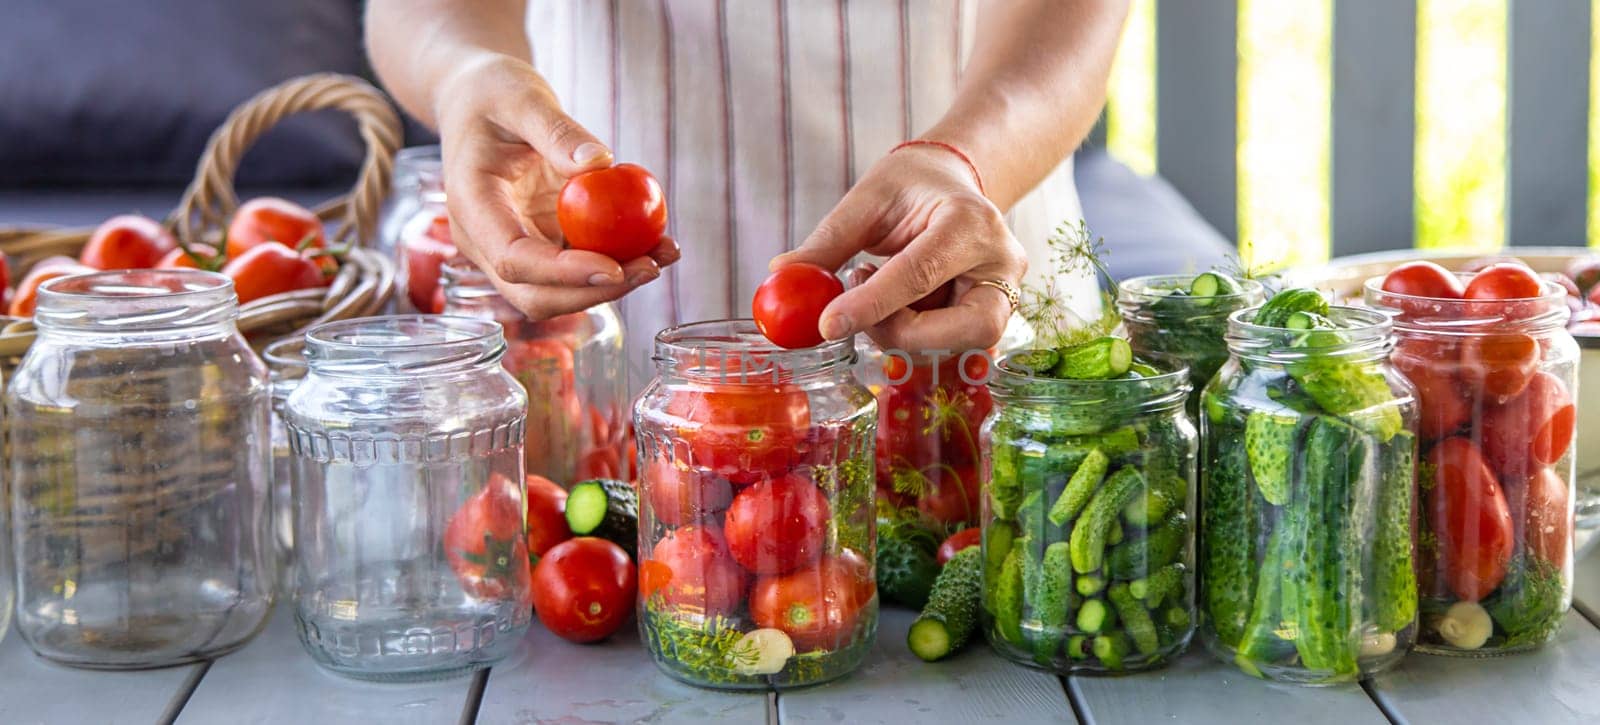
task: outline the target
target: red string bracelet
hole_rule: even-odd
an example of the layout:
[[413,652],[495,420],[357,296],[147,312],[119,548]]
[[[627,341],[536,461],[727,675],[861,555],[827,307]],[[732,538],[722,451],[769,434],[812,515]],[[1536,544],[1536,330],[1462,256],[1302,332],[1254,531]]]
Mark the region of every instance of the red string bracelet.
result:
[[977,166],[967,154],[954,145],[941,141],[922,139],[911,139],[897,145],[888,153],[892,154],[908,147],[917,146],[928,146],[941,149],[955,155],[968,166],[975,180],[980,193],[986,196],[986,192],[981,174]]

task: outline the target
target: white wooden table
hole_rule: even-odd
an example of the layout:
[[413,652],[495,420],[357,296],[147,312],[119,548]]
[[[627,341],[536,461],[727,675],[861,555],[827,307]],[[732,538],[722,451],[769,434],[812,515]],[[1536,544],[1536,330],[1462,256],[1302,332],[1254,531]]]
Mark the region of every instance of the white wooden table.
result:
[[657,674],[637,638],[626,632],[605,645],[582,646],[567,644],[536,626],[517,653],[501,665],[470,677],[427,684],[385,685],[357,682],[321,671],[302,651],[282,607],[266,631],[240,651],[210,663],[154,671],[102,673],[58,667],[33,656],[15,635],[0,642],[0,723],[343,723],[361,721],[392,723],[833,723],[910,725],[914,723],[1291,723],[1295,725],[1380,723],[1600,723],[1600,550],[1578,562],[1576,604],[1557,642],[1534,654],[1487,660],[1468,660],[1412,655],[1395,671],[1364,685],[1318,689],[1271,685],[1248,677],[1196,650],[1164,671],[1116,678],[1058,677],[1005,663],[980,643],[949,661],[928,665],[914,659],[903,645],[912,614],[895,608],[884,611],[878,644],[861,670],[841,682],[782,694],[731,694],[692,688]]

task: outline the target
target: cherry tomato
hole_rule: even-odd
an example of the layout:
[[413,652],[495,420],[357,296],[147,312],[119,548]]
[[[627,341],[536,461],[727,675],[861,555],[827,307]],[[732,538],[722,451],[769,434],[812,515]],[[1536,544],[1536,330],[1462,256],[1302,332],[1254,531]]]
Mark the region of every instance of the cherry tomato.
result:
[[721,533],[713,527],[690,525],[671,530],[655,544],[648,560],[641,565],[642,591],[646,598],[659,596],[664,606],[679,607],[709,615],[730,613],[739,607],[746,583],[745,573],[730,555]]
[[632,614],[636,589],[636,571],[626,552],[613,542],[598,537],[577,537],[561,543],[549,550],[533,571],[535,613],[547,629],[568,641],[582,643],[600,641],[617,632]]
[[558,224],[569,247],[604,254],[619,262],[624,262],[646,255],[658,245],[667,225],[667,209],[661,187],[653,175],[639,165],[623,163],[609,168],[584,172],[569,179],[560,192],[557,207]]
[[823,552],[831,511],[826,497],[810,479],[798,474],[790,474],[783,477],[759,482],[738,492],[725,515],[724,524],[728,548],[734,559],[747,570],[757,574],[779,574],[793,571],[817,561]]
[[1541,296],[1543,292],[1543,282],[1529,267],[1519,262],[1502,262],[1490,265],[1479,272],[1468,283],[1463,294],[1464,299],[1483,300],[1504,300],[1534,298]]
[[326,286],[327,282],[320,267],[301,253],[275,242],[257,244],[245,250],[240,256],[231,257],[221,271],[233,281],[240,305],[276,294]]
[[912,385],[889,385],[881,389],[878,394],[879,418],[876,439],[878,454],[876,460],[880,480],[887,482],[892,480],[892,472],[897,469],[920,471],[939,463],[940,447],[935,436],[923,429],[928,425],[926,396]]
[[1530,335],[1517,332],[1501,332],[1470,336],[1462,342],[1460,374],[1462,381],[1487,399],[1498,402],[1510,399],[1523,391],[1538,370],[1541,351],[1538,341]]
[[830,302],[844,292],[844,285],[832,272],[819,266],[805,263],[786,265],[771,273],[756,290],[752,303],[752,314],[759,330],[774,344],[791,349],[806,348],[821,344],[825,340],[819,330],[819,319]]
[[440,289],[441,270],[445,262],[457,255],[457,248],[452,244],[428,234],[419,234],[402,241],[401,272],[408,299],[414,309],[424,312],[435,312],[435,298]]
[[1410,296],[1440,299],[1459,299],[1463,297],[1465,287],[1459,278],[1438,264],[1427,261],[1414,261],[1397,266],[1384,277],[1381,287],[1384,291]]
[[733,500],[733,490],[729,482],[714,475],[683,467],[668,457],[655,458],[647,470],[646,497],[657,520],[667,525],[674,526],[697,522],[707,516],[726,510]]
[[1490,464],[1503,475],[1519,479],[1531,474],[1536,467],[1553,464],[1561,458],[1571,446],[1575,432],[1576,408],[1566,387],[1559,378],[1549,372],[1539,372],[1533,379],[1522,394],[1502,405],[1490,406],[1484,413],[1482,429],[1483,453]]
[[941,565],[945,564],[958,553],[967,548],[980,545],[981,539],[981,530],[977,527],[970,527],[961,530],[951,535],[942,542],[937,551],[936,560]]
[[61,277],[98,271],[83,265],[70,257],[54,256],[42,260],[34,264],[20,282],[9,303],[8,314],[13,317],[27,318],[33,316],[36,308],[38,288],[44,282]]
[[166,228],[154,220],[138,215],[120,215],[108,219],[97,228],[81,252],[78,260],[86,266],[102,270],[145,269],[155,267],[168,252],[177,248],[177,241]]
[[1454,375],[1447,371],[1431,370],[1424,367],[1405,373],[1416,388],[1420,411],[1419,432],[1426,441],[1434,441],[1450,436],[1468,423],[1472,416],[1473,406],[1466,392]]
[[922,514],[936,523],[948,526],[965,523],[977,524],[979,510],[980,483],[974,466],[970,463],[957,465],[943,464],[923,473],[928,486],[917,499],[917,507]]
[[175,248],[166,253],[154,266],[158,269],[215,269],[217,261],[217,252],[215,248],[208,245],[194,245],[187,251],[181,248]]
[[1494,473],[1476,448],[1466,438],[1455,437],[1439,442],[1430,453],[1429,460],[1435,467],[1435,486],[1429,493],[1431,528],[1438,541],[1438,558],[1447,586],[1461,600],[1476,602],[1491,593],[1503,581],[1514,547],[1513,524],[1506,498]]
[[783,575],[761,577],[756,582],[750,600],[751,617],[758,626],[780,629],[789,635],[798,651],[839,649],[850,642],[862,613],[872,603],[876,588],[870,569],[860,557],[847,552],[843,555],[822,560],[814,566]]
[[674,393],[667,403],[667,413],[680,421],[678,435],[687,442],[692,465],[705,468],[737,484],[744,484],[784,474],[797,458],[799,445],[810,425],[809,397],[802,389],[791,385],[740,384],[711,386],[697,390],[685,390]]
[[444,532],[444,547],[447,560],[465,592],[474,597],[486,599],[510,599],[527,604],[531,599],[529,559],[524,532],[524,515],[515,486],[503,476],[494,473],[485,487],[473,495],[451,517]]
[[290,201],[273,197],[261,197],[249,201],[240,206],[228,227],[225,248],[228,259],[233,260],[240,258],[249,249],[269,241],[276,241],[295,251],[310,248],[326,248],[326,242],[322,222],[314,213]]
[[556,545],[571,538],[572,533],[564,515],[564,510],[568,492],[550,480],[541,476],[528,474],[526,478],[527,517],[527,549],[535,561]]
[[1524,531],[1521,537],[1532,554],[1560,568],[1565,566],[1572,544],[1573,521],[1570,503],[1569,487],[1561,477],[1548,467],[1540,467],[1526,482],[1524,495]]

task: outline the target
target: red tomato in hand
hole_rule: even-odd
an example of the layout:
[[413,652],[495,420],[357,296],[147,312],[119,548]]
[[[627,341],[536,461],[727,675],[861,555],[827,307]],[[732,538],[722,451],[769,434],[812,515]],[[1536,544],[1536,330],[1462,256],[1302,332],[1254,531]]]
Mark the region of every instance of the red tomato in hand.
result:
[[1448,587],[1460,600],[1476,602],[1491,593],[1503,581],[1514,547],[1513,524],[1506,498],[1495,475],[1477,449],[1465,438],[1455,437],[1439,442],[1430,453],[1429,461],[1435,466],[1435,486],[1430,492],[1430,524],[1439,544],[1438,558]]
[[231,258],[220,272],[233,280],[239,304],[244,304],[276,294],[325,286],[327,282],[320,267],[301,253],[274,241],[250,247],[240,256]]
[[697,522],[706,516],[726,510],[733,500],[733,491],[730,483],[714,475],[682,467],[669,458],[656,458],[647,469],[644,487],[645,497],[655,518],[666,525],[675,526]]
[[121,215],[110,218],[98,226],[80,254],[80,262],[86,266],[102,270],[145,269],[155,267],[168,252],[177,248],[177,241],[166,228],[154,220],[138,215]]
[[412,236],[402,242],[401,271],[408,299],[414,309],[423,312],[433,312],[442,311],[442,304],[435,310],[435,297],[441,289],[440,281],[443,265],[458,253],[454,244],[436,238],[430,234]]
[[632,562],[625,551],[613,542],[597,537],[578,537],[558,544],[543,557],[533,571],[534,595],[532,604],[539,619],[550,631],[571,642],[586,643],[602,640],[617,632],[632,614],[636,590],[636,573]]
[[573,537],[564,514],[568,491],[543,476],[528,474],[526,480],[527,518],[527,549],[535,561],[556,545]]
[[770,274],[756,290],[752,303],[752,314],[759,330],[774,344],[790,349],[806,348],[821,344],[824,340],[819,328],[820,317],[829,303],[845,291],[843,284],[832,272],[819,266],[805,263],[797,263],[782,267]]
[[208,245],[194,245],[187,251],[181,248],[174,248],[163,256],[154,266],[158,269],[215,269],[217,253],[216,249]]
[[225,250],[229,260],[238,259],[250,249],[269,241],[276,241],[295,251],[310,248],[326,248],[326,243],[322,223],[313,212],[287,200],[273,197],[262,197],[248,201],[239,207],[227,229]]
[[917,500],[917,507],[922,514],[936,522],[947,526],[964,523],[977,524],[981,489],[975,467],[971,464],[952,465],[944,464],[924,472],[926,488]]
[[678,419],[678,435],[687,442],[691,465],[702,467],[739,485],[785,474],[796,460],[799,446],[810,426],[809,398],[803,390],[791,385],[750,385],[722,385],[674,393],[667,405],[667,414]]
[[1400,265],[1392,270],[1384,277],[1381,287],[1384,291],[1404,295],[1440,299],[1459,299],[1463,297],[1465,287],[1458,277],[1436,263],[1425,261],[1415,261]]
[[1485,411],[1482,429],[1483,453],[1490,464],[1504,476],[1520,479],[1528,475],[1538,466],[1553,464],[1561,458],[1571,446],[1575,432],[1576,408],[1566,387],[1559,378],[1549,372],[1539,372],[1530,382],[1522,394],[1502,405],[1491,406]]
[[531,601],[529,560],[524,533],[523,511],[512,483],[500,474],[493,474],[485,487],[472,496],[451,517],[444,532],[444,547],[447,560],[465,592],[474,597],[486,599],[511,599],[523,603]]
[[783,575],[762,577],[757,580],[750,598],[751,617],[759,627],[780,629],[789,635],[798,651],[839,649],[849,643],[862,613],[872,603],[876,588],[870,569],[860,557],[848,554],[821,560],[814,566]]
[[1537,339],[1524,333],[1490,333],[1468,337],[1461,345],[1460,374],[1463,382],[1492,402],[1503,402],[1521,393],[1538,370],[1541,349]]
[[1474,276],[1468,283],[1463,294],[1464,299],[1481,300],[1504,300],[1534,298],[1543,295],[1543,281],[1527,266],[1519,262],[1502,262],[1488,266]]
[[937,551],[936,560],[942,566],[961,551],[967,548],[980,545],[981,539],[981,529],[977,527],[970,527],[961,530],[951,535],[942,542]]
[[641,591],[645,598],[660,596],[662,605],[687,609],[709,616],[730,613],[738,608],[743,597],[746,580],[744,572],[732,558],[720,533],[713,527],[694,525],[673,529],[654,545],[650,558],[640,565]]
[[619,262],[624,262],[646,255],[658,245],[667,225],[667,209],[661,187],[653,175],[638,165],[624,163],[608,168],[581,173],[569,179],[560,192],[557,207],[558,224],[569,247],[603,254]]
[[740,491],[725,514],[724,527],[728,548],[734,559],[747,570],[757,574],[778,574],[790,572],[813,563],[822,555],[831,511],[826,497],[810,479],[798,474],[790,474],[783,477],[759,482]]
[[83,265],[70,257],[60,256],[53,256],[35,263],[19,283],[14,295],[10,299],[8,310],[9,316],[22,318],[33,317],[36,308],[38,288],[43,283],[56,278],[98,271]]

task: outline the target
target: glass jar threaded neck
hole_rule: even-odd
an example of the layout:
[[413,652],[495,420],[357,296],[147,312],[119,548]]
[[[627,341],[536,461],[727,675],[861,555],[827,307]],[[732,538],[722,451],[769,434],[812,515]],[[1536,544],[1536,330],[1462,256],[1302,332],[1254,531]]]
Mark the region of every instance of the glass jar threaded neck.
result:
[[498,364],[507,349],[500,324],[491,320],[448,315],[397,315],[330,322],[311,328],[306,334],[305,358],[311,372],[321,375],[376,378],[403,378],[414,379],[452,374]]
[[1237,311],[1230,316],[1226,340],[1231,355],[1253,362],[1285,364],[1313,358],[1339,358],[1354,361],[1374,361],[1384,359],[1393,345],[1391,334],[1393,327],[1392,316],[1385,312],[1355,307],[1331,306],[1327,316],[1337,329],[1317,330],[1297,330],[1253,324],[1259,306]]
[[204,328],[231,328],[238,316],[238,304],[232,281],[221,274],[196,270],[157,270],[152,269],[97,272],[62,277],[45,282],[39,289],[35,323],[44,333],[60,332],[85,335],[153,336],[190,335]]
[[665,329],[656,335],[653,356],[658,371],[662,376],[725,384],[758,384],[784,382],[801,382],[850,372],[858,358],[853,339],[827,341],[815,347],[790,350],[775,345],[764,336],[750,318],[689,323]]
[[1096,380],[1071,380],[1041,376],[1011,362],[1013,355],[1002,359],[993,378],[988,384],[991,393],[1000,403],[1060,406],[1083,412],[1096,412],[1106,415],[1134,413],[1156,413],[1182,407],[1191,389],[1188,367],[1176,358],[1163,355],[1144,356],[1140,359],[1158,370],[1158,376]]

